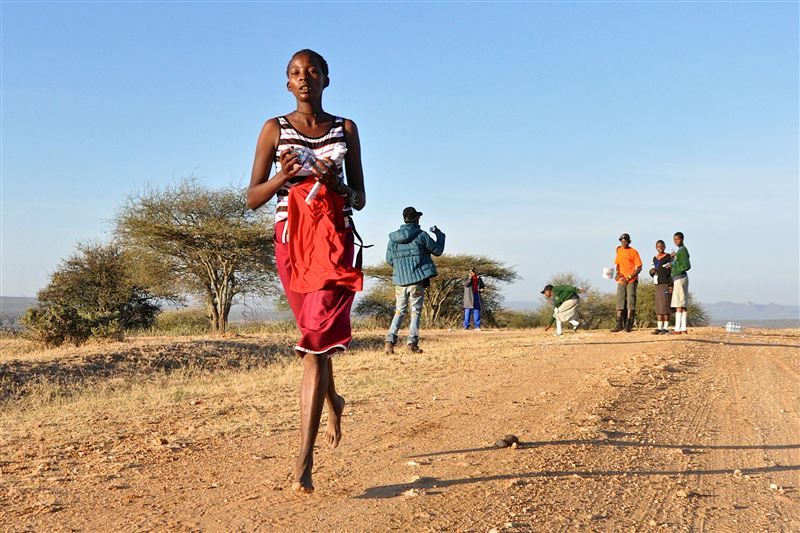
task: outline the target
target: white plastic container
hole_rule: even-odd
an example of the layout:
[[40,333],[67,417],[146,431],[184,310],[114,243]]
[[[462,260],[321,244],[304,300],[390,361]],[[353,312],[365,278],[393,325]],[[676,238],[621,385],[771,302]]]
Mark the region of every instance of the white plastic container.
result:
[[[340,145],[335,145],[332,151],[328,156],[337,166],[341,166],[345,155],[347,151],[347,148]],[[317,181],[312,188],[305,199],[306,204],[310,205],[318,193],[321,183]],[[314,163],[316,163],[316,159],[314,159]]]
[[741,322],[735,321],[728,321],[725,326],[726,332],[731,333],[741,333],[742,329],[742,327]]

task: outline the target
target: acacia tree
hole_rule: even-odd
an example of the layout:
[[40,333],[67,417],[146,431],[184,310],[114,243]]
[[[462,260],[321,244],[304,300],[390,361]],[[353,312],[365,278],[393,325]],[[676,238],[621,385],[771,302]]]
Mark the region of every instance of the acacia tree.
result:
[[151,189],[130,196],[116,214],[116,235],[125,246],[137,254],[141,276],[149,280],[150,285],[160,287],[162,293],[171,286],[178,293],[200,295],[204,300],[213,332],[224,335],[233,299],[242,293],[273,294],[277,270],[274,265],[271,217],[265,210],[253,211],[246,206],[244,194],[239,188],[230,187],[220,190],[210,190],[191,177],[177,184],[161,190]]
[[[516,270],[486,256],[462,254],[454,255],[445,254],[434,259],[439,275],[431,279],[430,285],[426,290],[421,318],[426,324],[436,327],[451,325],[458,322],[463,316],[463,281],[467,278],[470,268],[475,268],[484,281],[485,287],[481,297],[482,310],[486,314],[489,324],[494,321],[493,315],[502,302],[502,296],[499,291],[500,285],[519,279]],[[368,292],[355,308],[356,314],[391,317],[394,310],[392,283],[392,267],[385,263],[363,269],[366,275],[377,279],[379,283]]]

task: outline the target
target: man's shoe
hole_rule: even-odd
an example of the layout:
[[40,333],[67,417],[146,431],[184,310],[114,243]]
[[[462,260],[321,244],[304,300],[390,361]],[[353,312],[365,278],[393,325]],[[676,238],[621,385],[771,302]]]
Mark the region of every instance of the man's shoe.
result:
[[616,326],[610,331],[613,332],[619,332],[623,330],[624,329],[622,317],[618,317],[617,319]]
[[634,320],[633,318],[628,318],[626,322],[625,331],[627,332],[631,332],[633,328]]
[[417,343],[412,343],[407,345],[410,352],[415,353],[423,353],[423,350],[419,348]]
[[662,334],[663,330],[659,329],[655,329],[652,333],[654,335],[658,335]]
[[384,346],[385,355],[386,354],[393,354],[394,352],[394,343],[388,342],[390,341],[385,341]]
[[670,331],[667,329],[663,329],[658,332],[662,335],[666,334],[670,334]]

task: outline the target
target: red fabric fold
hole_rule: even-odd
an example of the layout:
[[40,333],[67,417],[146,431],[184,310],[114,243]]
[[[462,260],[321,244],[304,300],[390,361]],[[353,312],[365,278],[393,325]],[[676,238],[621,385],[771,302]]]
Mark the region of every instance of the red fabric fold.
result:
[[289,258],[292,268],[289,286],[292,291],[305,294],[324,289],[343,288],[354,292],[363,290],[363,272],[352,265],[352,239],[345,225],[343,210],[345,200],[322,184],[314,200],[309,204],[305,204],[305,198],[316,182],[312,177],[290,188],[288,200],[288,240]]

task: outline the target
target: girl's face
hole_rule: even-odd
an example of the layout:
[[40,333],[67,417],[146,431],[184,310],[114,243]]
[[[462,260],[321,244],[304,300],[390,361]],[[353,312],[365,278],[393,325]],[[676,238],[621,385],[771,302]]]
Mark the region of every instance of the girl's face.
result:
[[294,57],[289,65],[288,74],[287,89],[300,101],[312,101],[315,99],[320,98],[324,89],[328,84],[328,80],[319,64],[310,56],[306,54],[299,54]]
[[680,236],[676,235],[675,235],[673,239],[674,244],[679,247],[682,246],[683,240]]
[[656,244],[656,249],[659,254],[663,254],[665,250],[665,246],[664,243],[660,242],[659,242],[657,243]]

